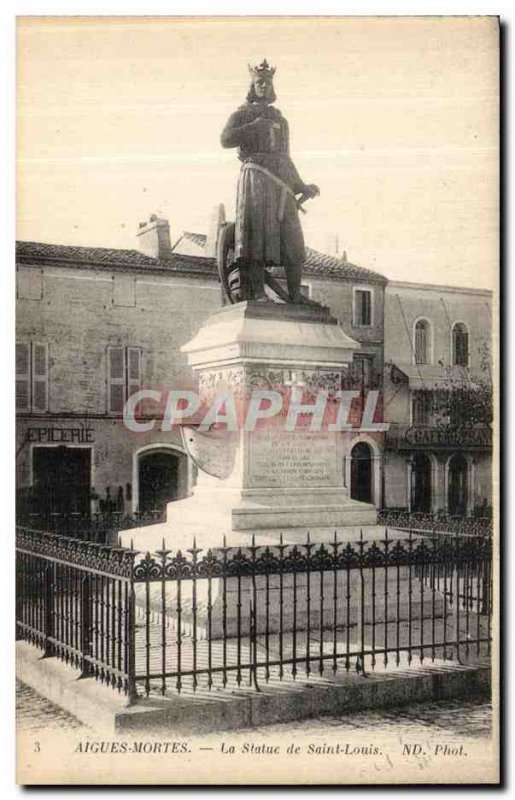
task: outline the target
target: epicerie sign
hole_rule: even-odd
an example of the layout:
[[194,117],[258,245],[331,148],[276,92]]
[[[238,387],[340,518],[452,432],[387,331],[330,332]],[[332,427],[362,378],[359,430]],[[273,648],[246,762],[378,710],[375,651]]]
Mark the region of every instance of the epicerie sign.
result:
[[26,434],[26,439],[28,442],[64,444],[69,443],[83,444],[84,443],[92,443],[94,440],[94,433],[93,429],[84,427],[53,427],[28,427]]

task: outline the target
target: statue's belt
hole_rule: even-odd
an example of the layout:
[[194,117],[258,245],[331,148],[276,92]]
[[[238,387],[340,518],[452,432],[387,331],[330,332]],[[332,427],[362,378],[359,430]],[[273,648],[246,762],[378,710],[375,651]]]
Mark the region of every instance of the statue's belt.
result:
[[295,194],[288,184],[266,168],[254,162],[245,162],[242,166],[242,171],[253,170],[258,171],[267,176],[278,185],[282,189],[278,212],[278,221],[281,222],[283,220],[287,196],[290,195],[295,201]]

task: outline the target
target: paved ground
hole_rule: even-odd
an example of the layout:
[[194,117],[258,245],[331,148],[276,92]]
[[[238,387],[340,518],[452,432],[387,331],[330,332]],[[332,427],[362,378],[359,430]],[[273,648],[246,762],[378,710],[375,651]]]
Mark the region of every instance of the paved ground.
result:
[[17,719],[19,728],[30,732],[53,731],[65,729],[80,729],[85,730],[85,726],[78,720],[24,684],[17,680],[16,685],[16,697]]
[[[330,730],[347,730],[380,733],[411,737],[426,733],[437,735],[447,733],[469,738],[486,739],[490,737],[492,721],[491,705],[481,700],[465,703],[461,699],[450,702],[434,702],[396,709],[388,709],[375,712],[369,711],[347,715],[327,716],[317,719],[311,719],[290,723],[283,723],[255,729],[255,731],[268,734],[295,732],[308,735]],[[81,722],[51,703],[28,687],[18,682],[16,687],[19,728],[31,732],[73,730],[84,734],[88,730]],[[236,732],[230,736],[240,735]]]

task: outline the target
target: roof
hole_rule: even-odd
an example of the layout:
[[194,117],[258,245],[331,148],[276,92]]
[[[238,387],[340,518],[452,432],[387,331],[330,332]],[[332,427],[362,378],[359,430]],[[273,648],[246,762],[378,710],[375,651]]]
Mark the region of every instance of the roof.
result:
[[331,276],[337,278],[346,278],[376,282],[387,283],[387,279],[382,275],[373,271],[342,260],[339,258],[322,253],[309,247],[306,247],[307,258],[304,266],[307,273],[312,274],[319,274],[325,276]]
[[[38,263],[53,266],[85,266],[113,270],[139,270],[143,268],[163,273],[178,272],[196,273],[217,276],[216,259],[198,255],[191,255],[173,251],[167,259],[159,259],[146,255],[135,249],[121,249],[67,245],[22,241],[17,241],[16,246],[16,258],[19,263]],[[304,268],[304,274],[340,280],[347,279],[386,283],[388,279],[377,273],[307,247],[307,258]],[[201,249],[205,246],[206,236],[198,233],[185,232],[182,237],[192,242]]]
[[479,288],[437,284],[423,283],[417,283],[408,281],[392,280],[388,280],[388,290],[390,294],[394,292],[398,289],[413,289],[418,292],[422,290],[427,291],[444,292],[476,295],[492,297],[494,290],[485,288]]
[[120,249],[51,244],[35,242],[17,241],[16,246],[16,259],[21,263],[41,263],[53,266],[74,266],[81,265],[112,270],[138,270],[142,268],[163,272],[200,272],[204,274],[213,274],[216,268],[214,259],[198,256],[194,256],[172,253],[168,259],[159,259],[148,256],[135,249]]
[[[356,265],[337,257],[322,253],[310,247],[306,247],[306,261],[303,268],[306,274],[319,275],[324,277],[347,278],[377,282],[386,283],[387,279],[380,274],[362,267]],[[184,231],[182,236],[174,247],[177,247],[182,239],[192,242],[200,248],[204,248],[206,241],[206,235],[194,232]]]

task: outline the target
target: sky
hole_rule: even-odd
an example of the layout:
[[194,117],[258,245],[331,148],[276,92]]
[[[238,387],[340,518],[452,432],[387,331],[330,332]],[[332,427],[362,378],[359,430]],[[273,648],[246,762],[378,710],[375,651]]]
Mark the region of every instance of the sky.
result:
[[17,239],[57,243],[134,249],[138,224],[154,213],[169,220],[173,241],[186,229],[206,233],[214,205],[224,202],[228,218],[233,218],[239,164],[235,150],[223,150],[219,135],[230,113],[244,101],[249,81],[247,65],[266,59],[276,67],[276,104],[289,121],[292,157],[304,181],[320,186],[321,196],[307,203],[302,222],[307,244],[323,250],[336,240],[351,262],[377,271],[392,279],[489,288],[496,287],[498,266],[498,100],[497,27],[494,18],[313,18],[19,17],[17,41]]

